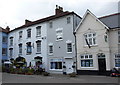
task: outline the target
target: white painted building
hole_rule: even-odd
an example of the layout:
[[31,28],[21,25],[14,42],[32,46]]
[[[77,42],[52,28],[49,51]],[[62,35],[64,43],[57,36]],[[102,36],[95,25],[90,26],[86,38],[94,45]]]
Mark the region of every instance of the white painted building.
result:
[[30,21],[26,20],[25,25],[16,28],[9,33],[9,45],[8,43],[9,48],[8,50],[9,58],[13,58],[15,59],[20,56],[25,58],[27,62],[27,66],[29,66],[29,64],[32,64],[34,67],[36,59],[33,59],[36,57],[40,59],[42,59],[43,66],[45,67],[46,71],[56,73],[63,73],[63,64],[64,66],[65,64],[67,73],[71,73],[73,72],[75,68],[74,69],[72,68],[73,64],[76,65],[75,46],[75,38],[73,33],[75,29],[79,23],[81,19],[82,18],[75,13],[66,11],[64,12],[62,7],[58,6],[56,6],[55,13],[56,14],[51,16],[35,21]]
[[120,39],[119,35],[120,33],[120,29],[118,23],[118,17],[119,13],[111,15],[98,18],[88,10],[87,10],[83,18],[80,23],[75,32],[76,32],[76,37],[77,43],[76,41],[77,49],[77,70],[78,74],[109,74],[110,70],[115,67],[115,68],[119,68],[120,66],[120,54],[119,47]]
[[30,61],[33,66],[35,65],[35,57],[39,57],[39,59],[42,59],[42,62],[45,67],[47,62],[47,61],[46,57],[47,59],[47,53],[46,55],[47,49],[47,33],[46,35],[47,31],[47,26],[45,22],[32,25],[29,25],[31,22],[27,20],[26,21],[25,25],[24,25],[13,30],[9,33],[9,42],[8,46],[9,46],[8,52],[10,60],[12,58],[14,58],[15,59],[20,56],[20,57],[24,57],[25,58],[27,62],[27,67],[28,65],[29,67]]

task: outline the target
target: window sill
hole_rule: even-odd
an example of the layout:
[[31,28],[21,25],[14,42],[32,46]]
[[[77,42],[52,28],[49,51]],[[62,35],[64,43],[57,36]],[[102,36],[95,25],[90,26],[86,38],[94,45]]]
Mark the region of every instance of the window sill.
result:
[[[99,45],[97,44],[95,45],[90,45],[90,47],[97,47]],[[88,45],[84,45],[84,47],[88,47]]]
[[53,55],[53,53],[49,53],[48,55]]
[[31,53],[27,53],[26,55],[31,55]]
[[68,52],[66,53],[71,54],[73,52]]
[[49,69],[52,71],[63,71],[63,69]]
[[63,41],[63,39],[59,39],[61,40],[56,40],[56,42]]
[[41,54],[41,52],[37,52],[36,54]]
[[95,68],[93,67],[80,67],[83,68]]

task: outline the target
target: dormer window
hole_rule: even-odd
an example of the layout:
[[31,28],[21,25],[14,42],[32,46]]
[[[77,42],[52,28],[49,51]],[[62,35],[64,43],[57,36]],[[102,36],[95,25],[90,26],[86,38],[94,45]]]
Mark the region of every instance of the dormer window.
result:
[[39,37],[41,36],[41,26],[37,26],[36,29],[36,36]]

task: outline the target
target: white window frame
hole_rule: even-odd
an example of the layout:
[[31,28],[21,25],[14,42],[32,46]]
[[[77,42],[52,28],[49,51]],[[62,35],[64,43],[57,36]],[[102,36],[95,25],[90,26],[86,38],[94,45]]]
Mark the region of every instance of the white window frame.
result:
[[[85,33],[84,36],[85,46],[88,46],[85,39],[87,39],[88,42],[90,46],[94,46],[98,45],[97,42],[97,37],[96,33],[90,32],[92,33]],[[90,41],[91,39],[91,43],[90,45]],[[93,35],[94,33],[95,35],[96,36]],[[89,36],[90,34],[91,36],[92,37]],[[95,44],[94,42],[95,39]]]
[[[19,44],[19,53],[21,56],[22,52],[22,44]],[[20,48],[20,46],[21,46],[21,47]]]
[[13,46],[13,37],[10,37],[10,46]]
[[9,54],[11,59],[13,56],[13,48],[11,48],[10,50],[9,48]]
[[[120,60],[120,54],[116,54],[115,55],[115,67],[120,68],[120,66],[116,66],[116,60]],[[119,55],[119,57],[117,56]]]
[[[32,35],[31,34],[32,30],[31,32],[31,29],[27,29],[27,38],[31,38]],[[30,31],[30,35],[29,33]],[[28,36],[29,35],[31,36]]]
[[[68,42],[66,43],[67,47],[66,45],[67,49],[67,53],[72,53],[73,51],[73,47],[72,42]],[[71,52],[68,52],[68,44],[71,44]]]
[[63,70],[63,67],[60,69],[51,69],[51,62],[61,62],[62,63],[62,67],[63,65],[63,59],[59,58],[60,59],[55,58],[54,59],[50,59],[50,68],[48,69],[52,70],[61,71]]
[[41,37],[41,26],[37,26],[36,29],[36,37]]
[[[53,55],[54,50],[53,49],[54,49],[53,46],[54,45],[50,45],[49,46],[49,55]],[[51,52],[50,48],[52,46],[52,50]]]
[[[94,67],[93,60],[93,55],[91,54],[84,54],[82,55],[80,55],[80,66],[82,68],[93,68]],[[81,62],[82,63],[81,61],[85,60],[83,61],[88,60],[92,60],[92,66],[86,67],[88,66],[82,66]],[[83,58],[81,58],[81,56],[83,56]],[[89,57],[92,56],[92,58]]]
[[23,39],[22,38],[23,31],[19,31],[19,39]]
[[71,22],[71,17],[67,17],[67,24],[70,24]]
[[[37,54],[41,54],[41,43],[42,45],[41,41],[37,41],[36,44],[36,52]],[[38,45],[39,42],[39,47]]]
[[[63,28],[60,28],[56,29],[56,41],[60,41],[63,40]],[[61,38],[61,39],[60,40],[60,38]]]

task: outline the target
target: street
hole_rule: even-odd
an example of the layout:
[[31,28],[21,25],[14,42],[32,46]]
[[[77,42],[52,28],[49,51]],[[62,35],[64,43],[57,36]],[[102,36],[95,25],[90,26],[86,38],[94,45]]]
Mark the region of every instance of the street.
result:
[[36,75],[23,75],[13,74],[3,73],[2,76],[2,83],[118,83],[118,77],[101,76],[97,75],[79,75],[76,77],[69,77],[68,75],[56,74],[51,74],[50,76]]

